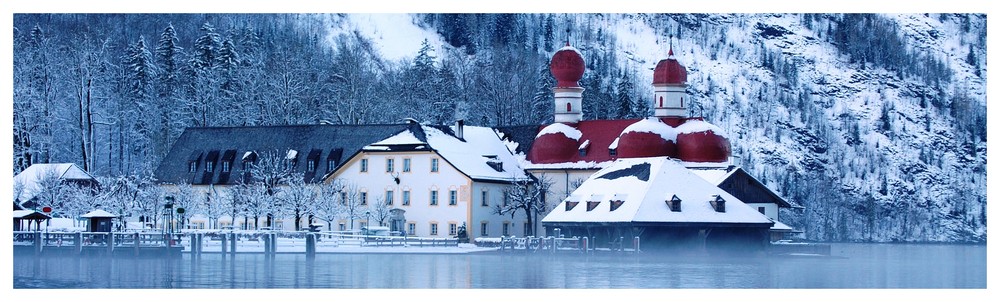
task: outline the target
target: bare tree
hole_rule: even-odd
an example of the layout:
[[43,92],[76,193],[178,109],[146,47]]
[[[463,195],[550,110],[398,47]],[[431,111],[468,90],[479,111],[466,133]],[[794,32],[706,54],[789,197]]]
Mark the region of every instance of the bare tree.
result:
[[[253,183],[263,186],[263,192],[266,197],[260,200],[255,200],[252,202],[264,202],[253,206],[257,208],[262,207],[279,211],[284,209],[270,203],[281,201],[274,196],[278,193],[278,187],[287,183],[291,180],[293,168],[291,159],[298,155],[296,150],[289,150],[285,152],[273,151],[263,151],[255,162],[250,165],[249,170]],[[266,226],[272,227],[272,217],[278,217],[274,211],[268,211],[262,214],[266,214],[268,218]],[[255,215],[255,226],[256,224],[256,219],[260,217]]]
[[242,205],[245,217],[253,217],[253,229],[257,229],[260,217],[265,215],[270,211],[271,197],[267,193],[267,187],[261,183],[242,183],[234,187],[234,197],[239,199],[238,204]]
[[534,233],[538,215],[548,209],[545,199],[546,193],[552,185],[552,181],[543,176],[535,179],[517,179],[505,189],[502,203],[492,205],[493,213],[500,215],[509,215],[513,218],[518,211],[524,212],[528,226],[526,227],[530,233],[525,235],[533,235]]
[[[388,205],[383,198],[380,197],[376,199],[376,202],[369,203],[367,207],[367,211],[370,215],[371,219],[378,222],[378,226],[384,226],[386,221],[390,218],[392,206]],[[371,224],[371,222],[368,223]]]
[[332,224],[337,218],[342,216],[346,209],[345,203],[342,203],[341,194],[344,186],[342,181],[335,180],[329,183],[322,183],[318,185],[316,198],[314,203],[312,203],[312,211],[317,218],[327,222],[328,227],[328,231],[332,231]]
[[281,197],[287,210],[291,212],[294,217],[295,230],[301,230],[301,225],[300,223],[303,216],[310,216],[315,213],[311,206],[316,200],[316,190],[314,186],[310,184],[306,184],[303,177],[292,177],[287,186],[281,189]]

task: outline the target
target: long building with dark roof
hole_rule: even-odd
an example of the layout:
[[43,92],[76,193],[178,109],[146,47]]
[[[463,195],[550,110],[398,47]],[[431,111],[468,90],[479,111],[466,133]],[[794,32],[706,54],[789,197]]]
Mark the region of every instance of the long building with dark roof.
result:
[[381,124],[377,125],[306,125],[284,126],[214,127],[202,127],[186,128],[154,173],[158,181],[163,184],[230,185],[237,183],[249,172],[245,163],[254,161],[265,152],[279,152],[290,161],[293,173],[302,174],[307,183],[321,182],[326,174],[331,173],[343,165],[346,160],[371,143],[391,136],[410,128],[420,128],[407,124]]

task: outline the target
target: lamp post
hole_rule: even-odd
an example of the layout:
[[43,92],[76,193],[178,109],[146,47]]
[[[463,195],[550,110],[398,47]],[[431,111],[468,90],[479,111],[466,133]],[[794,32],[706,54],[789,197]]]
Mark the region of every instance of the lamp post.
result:
[[166,202],[164,206],[164,209],[168,212],[169,216],[168,221],[166,222],[168,225],[166,229],[169,231],[167,232],[173,234],[173,207],[174,197],[172,196],[166,196],[165,198]]

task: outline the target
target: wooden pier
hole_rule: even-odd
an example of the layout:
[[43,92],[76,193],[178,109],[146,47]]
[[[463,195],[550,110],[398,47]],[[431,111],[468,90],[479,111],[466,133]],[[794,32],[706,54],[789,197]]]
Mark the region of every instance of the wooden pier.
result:
[[179,257],[184,248],[180,243],[180,234],[152,233],[134,232],[130,233],[94,232],[13,232],[14,250],[24,252],[31,252],[37,255],[109,255],[120,256],[124,255],[137,256],[174,256]]

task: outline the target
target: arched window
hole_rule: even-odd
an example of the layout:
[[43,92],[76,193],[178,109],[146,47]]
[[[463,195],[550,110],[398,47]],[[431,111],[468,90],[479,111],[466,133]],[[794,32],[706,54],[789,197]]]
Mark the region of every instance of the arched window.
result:
[[566,102],[566,110],[567,112],[571,112],[572,110],[572,104],[568,102],[567,104]]
[[659,101],[659,106],[657,107],[663,107],[663,98],[661,95]]

